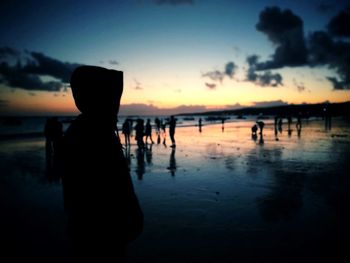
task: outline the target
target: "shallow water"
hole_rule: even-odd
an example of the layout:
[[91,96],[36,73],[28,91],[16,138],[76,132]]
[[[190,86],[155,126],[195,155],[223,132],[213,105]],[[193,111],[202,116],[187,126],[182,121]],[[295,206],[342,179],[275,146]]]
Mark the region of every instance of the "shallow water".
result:
[[[129,151],[130,169],[135,188],[145,214],[145,229],[143,234],[129,246],[127,262],[217,262],[298,261],[347,256],[344,244],[349,244],[348,209],[349,192],[350,144],[349,122],[342,119],[333,120],[332,130],[326,130],[321,120],[304,123],[300,137],[294,129],[290,137],[285,130],[275,138],[273,126],[267,125],[263,132],[263,144],[259,137],[254,142],[250,134],[250,125],[240,125],[226,122],[224,132],[219,124],[204,126],[201,133],[197,127],[184,127],[176,130],[176,149],[156,144],[144,151],[138,151],[133,143]],[[40,255],[44,258],[60,262],[69,260],[60,180],[46,165],[43,138],[0,141],[1,196],[2,228],[5,233],[2,237],[9,247],[33,255]]]

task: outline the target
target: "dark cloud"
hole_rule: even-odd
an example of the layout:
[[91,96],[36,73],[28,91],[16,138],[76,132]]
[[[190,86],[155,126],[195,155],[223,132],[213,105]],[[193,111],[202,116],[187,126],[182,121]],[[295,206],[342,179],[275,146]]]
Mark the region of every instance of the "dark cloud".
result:
[[281,100],[277,100],[273,101],[267,101],[253,102],[253,106],[258,107],[266,107],[279,106],[288,105],[288,103]]
[[[10,48],[6,47],[0,49],[0,82],[14,88],[20,88],[28,90],[57,91],[61,90],[65,83],[69,83],[70,76],[74,69],[81,64],[63,62],[45,55],[43,53],[27,51],[23,52]],[[49,77],[55,80],[45,81],[44,82],[42,77]]]
[[278,73],[272,73],[268,70],[263,72],[259,71],[258,73],[257,69],[259,64],[259,57],[256,55],[252,55],[247,57],[247,62],[249,66],[246,75],[246,80],[254,83],[259,86],[264,87],[270,86],[274,87],[283,86],[283,80],[282,76]]
[[334,10],[336,6],[336,3],[332,2],[321,2],[316,5],[316,9],[320,12],[322,13],[326,13]]
[[109,64],[112,65],[119,65],[119,62],[115,60],[109,60]]
[[9,57],[10,56],[19,56],[20,54],[20,52],[19,51],[9,47],[0,47],[0,59],[5,59]]
[[327,26],[328,30],[332,35],[340,37],[350,37],[350,7],[346,8],[348,9],[343,10],[338,14],[334,17],[331,20]]
[[332,69],[337,73],[338,77],[326,77],[332,83],[335,90],[344,89],[350,89],[350,43],[342,40],[333,40],[332,35],[327,32],[323,31],[317,31],[310,34],[309,39],[309,60],[310,66],[327,66]]
[[278,7],[266,7],[260,14],[259,21],[256,26],[257,30],[267,35],[270,41],[276,45],[275,53],[272,55],[272,59],[265,62],[262,62],[257,65],[257,70],[264,70],[281,68],[287,66],[294,67],[306,64],[307,60],[307,50],[305,44],[303,29],[303,22],[300,17],[295,15],[290,9],[282,10]]
[[211,79],[213,81],[218,81],[222,82],[223,79],[225,75],[221,71],[215,70],[216,71],[212,71],[205,73],[202,74],[202,77],[207,77]]
[[175,5],[190,4],[190,5],[194,4],[194,0],[153,0],[154,3],[158,5]]
[[232,62],[228,62],[225,66],[225,74],[231,78],[233,78],[236,70],[237,68],[237,66]]
[[216,89],[216,86],[218,86],[214,83],[208,83],[206,82],[205,84],[208,88],[212,90]]
[[208,72],[202,74],[202,77],[207,77],[211,79],[212,81],[216,81],[222,82],[223,80],[226,76],[232,79],[234,76],[238,67],[236,66],[234,62],[227,62],[223,71],[216,70]]

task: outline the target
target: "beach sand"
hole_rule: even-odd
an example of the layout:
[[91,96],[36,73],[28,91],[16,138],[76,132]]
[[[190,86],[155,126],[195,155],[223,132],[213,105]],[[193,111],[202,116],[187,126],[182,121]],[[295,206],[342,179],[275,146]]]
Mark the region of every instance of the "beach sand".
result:
[[[201,134],[196,127],[183,127],[176,130],[176,150],[156,143],[143,152],[136,150],[135,139],[129,151],[130,170],[136,191],[145,215],[145,226],[143,234],[129,245],[126,262],[310,262],[327,259],[333,262],[346,262],[350,260],[347,248],[350,243],[349,232],[349,219],[350,181],[349,177],[350,161],[350,122],[341,118],[332,120],[332,129],[325,129],[323,120],[305,122],[299,137],[295,129],[289,137],[286,125],[276,141],[273,125],[266,125],[262,142],[259,137],[252,141],[250,129],[253,123],[226,123],[224,132],[218,124],[203,126]],[[45,143],[43,138],[32,138],[0,141],[0,197],[2,251],[13,259],[35,259],[49,262],[70,262],[69,239],[66,233],[66,217],[64,213],[61,183],[56,174],[47,167],[45,157]],[[168,136],[167,143],[171,144]]]

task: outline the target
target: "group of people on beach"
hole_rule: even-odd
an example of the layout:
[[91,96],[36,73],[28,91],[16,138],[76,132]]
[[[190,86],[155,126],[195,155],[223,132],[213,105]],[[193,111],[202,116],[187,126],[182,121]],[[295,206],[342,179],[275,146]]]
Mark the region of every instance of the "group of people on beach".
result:
[[[257,134],[259,128],[260,142],[261,143],[263,143],[263,131],[265,124],[263,121],[259,120],[252,126],[251,131],[252,135],[252,139],[255,140],[257,139]],[[276,141],[278,141],[278,133],[282,133],[283,118],[278,116],[275,116],[274,121],[274,128]],[[302,125],[300,113],[297,117],[296,128],[298,135],[300,137]],[[287,118],[288,124],[288,135],[291,136],[292,132],[291,123],[292,125],[292,116],[288,116]]]
[[[144,120],[140,118],[136,119],[136,124],[134,127],[133,124],[134,120],[130,118],[126,118],[122,126],[122,132],[125,138],[125,146],[130,146],[130,138],[132,134],[133,130],[135,130],[135,138],[137,145],[140,149],[144,147],[148,144],[148,140],[150,140],[150,144],[154,144],[152,136],[152,127],[151,120],[148,118],[144,126]],[[169,120],[163,121],[163,119],[155,118],[155,128],[157,136],[157,143],[160,144],[162,136],[162,142],[165,147],[166,145],[166,126],[169,125],[169,135],[172,143],[170,147],[174,148],[176,147],[175,136],[175,131],[177,119],[172,115]]]

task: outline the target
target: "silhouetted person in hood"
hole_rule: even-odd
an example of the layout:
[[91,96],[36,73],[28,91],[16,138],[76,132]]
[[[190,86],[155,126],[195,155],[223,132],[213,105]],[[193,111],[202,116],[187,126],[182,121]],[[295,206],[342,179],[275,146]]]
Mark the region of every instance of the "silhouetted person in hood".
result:
[[65,208],[68,214],[69,232],[72,236],[74,259],[78,262],[117,262],[123,258],[127,242],[135,238],[141,233],[143,225],[143,216],[136,196],[133,187],[127,164],[123,154],[121,144],[116,132],[116,123],[123,87],[123,72],[90,66],[81,66],[74,71],[71,77],[71,87],[76,106],[81,113],[68,129],[63,139],[62,172]]

